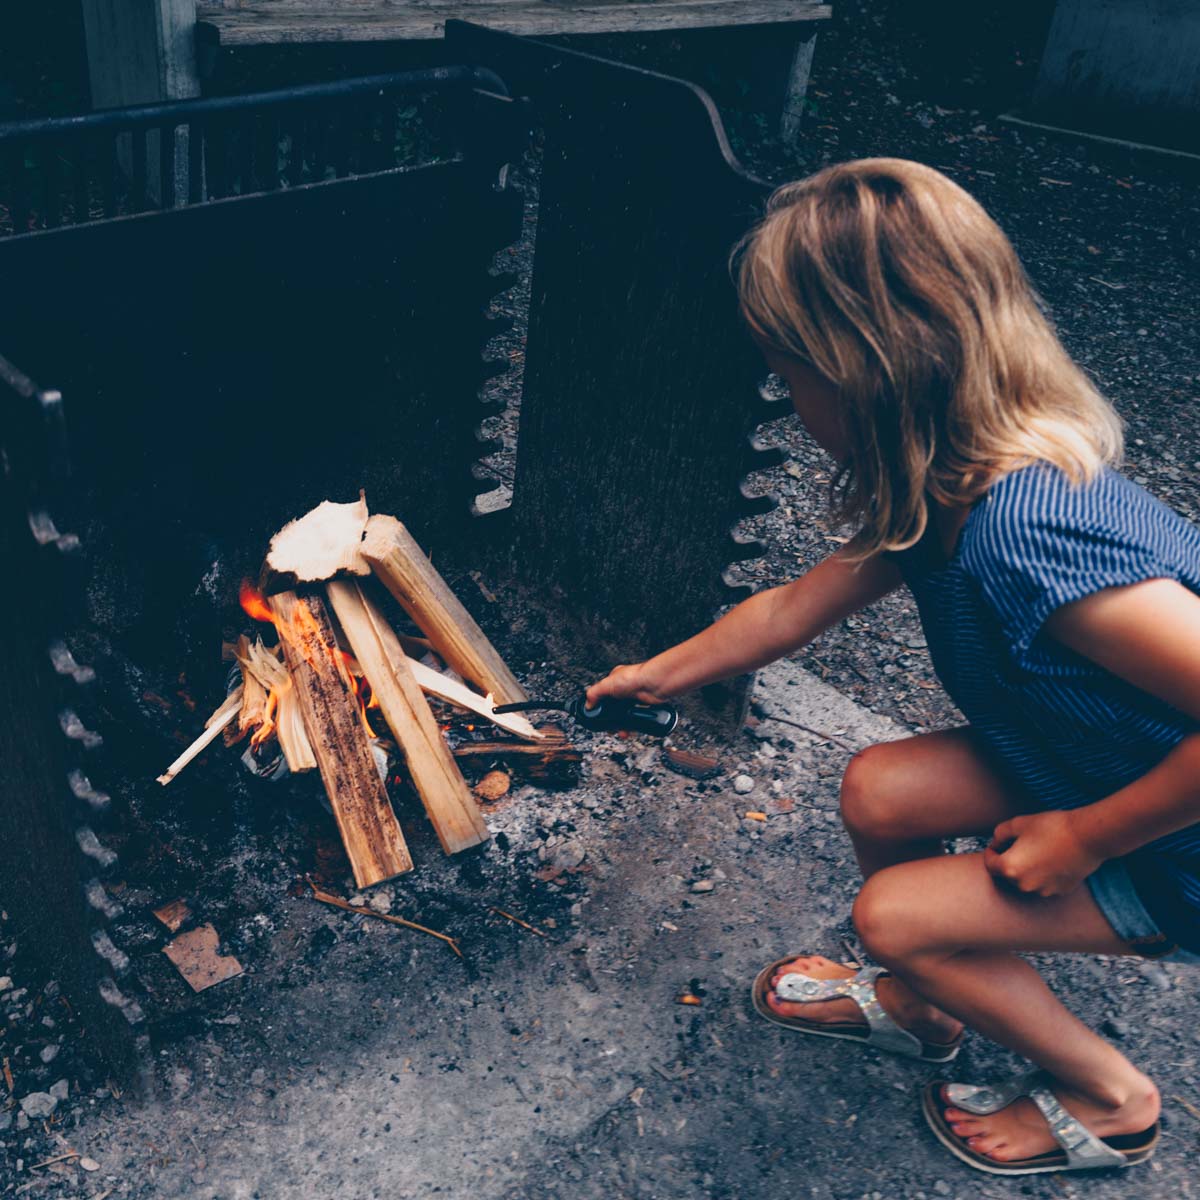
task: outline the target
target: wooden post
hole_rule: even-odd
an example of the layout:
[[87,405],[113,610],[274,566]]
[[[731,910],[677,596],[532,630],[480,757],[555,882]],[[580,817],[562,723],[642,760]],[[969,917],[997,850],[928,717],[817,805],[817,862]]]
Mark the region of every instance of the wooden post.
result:
[[366,887],[412,869],[413,864],[373,758],[356,698],[352,695],[348,674],[336,644],[333,627],[322,599],[314,595],[299,596],[293,592],[281,592],[268,600],[277,622],[286,660],[300,704],[305,726],[358,887]]
[[529,698],[498,653],[401,522],[392,516],[377,515],[370,517],[361,549],[364,559],[432,643],[436,650],[457,673],[494,698],[496,705],[525,701]]
[[[104,109],[190,98],[200,95],[195,49],[196,0],[82,0],[93,109]],[[188,130],[182,129],[176,139],[175,177],[177,198],[187,196]],[[166,198],[158,196],[158,134],[150,134],[147,145],[147,186],[154,201],[170,208]],[[119,146],[123,170],[131,171],[129,136],[123,136]]]
[[815,32],[798,40],[785,87],[780,125],[780,138],[786,146],[795,147],[798,143],[817,37]]
[[339,623],[404,754],[410,776],[445,851],[450,855],[487,841],[490,836],[487,826],[409,667],[401,643],[380,612],[354,581],[330,580],[326,591]]

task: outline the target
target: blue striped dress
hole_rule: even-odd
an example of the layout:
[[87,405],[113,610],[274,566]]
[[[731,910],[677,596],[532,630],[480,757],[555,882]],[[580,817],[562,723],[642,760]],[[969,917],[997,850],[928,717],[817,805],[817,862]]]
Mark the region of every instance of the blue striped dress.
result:
[[[996,766],[1027,794],[1031,810],[1066,809],[1091,803],[1134,781],[1156,765],[1200,722],[1059,644],[1042,630],[1046,618],[1058,607],[1100,590],[1160,577],[1174,579],[1200,594],[1200,530],[1117,472],[1106,468],[1095,481],[1077,489],[1058,469],[1039,463],[1001,478],[970,512],[948,562],[932,527],[919,544],[894,556],[915,598],[936,672]],[[1189,950],[1200,951],[1200,823],[1152,842],[1125,860],[1140,900],[1164,933]]]

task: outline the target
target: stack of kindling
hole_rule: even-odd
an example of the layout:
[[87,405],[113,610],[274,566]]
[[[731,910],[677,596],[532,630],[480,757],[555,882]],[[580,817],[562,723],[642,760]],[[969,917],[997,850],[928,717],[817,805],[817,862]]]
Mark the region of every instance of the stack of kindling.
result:
[[[486,823],[425,697],[425,693],[494,723],[519,739],[536,743],[546,737],[518,714],[494,714],[494,707],[528,698],[504,662],[400,521],[388,515],[369,515],[364,497],[351,504],[323,503],[272,538],[259,590],[244,585],[243,606],[252,617],[274,624],[279,643],[272,648],[243,636],[232,650],[243,679],[211,717],[204,732],[158,780],[165,785],[223,732],[230,744],[248,734],[255,753],[273,738],[292,772],[318,769],[359,887],[366,887],[411,869],[413,865],[374,756],[371,718],[381,712],[445,852],[453,854],[489,839]],[[372,595],[378,579],[420,628],[424,638],[404,637],[393,630]],[[412,656],[431,652],[454,674],[443,673]]]

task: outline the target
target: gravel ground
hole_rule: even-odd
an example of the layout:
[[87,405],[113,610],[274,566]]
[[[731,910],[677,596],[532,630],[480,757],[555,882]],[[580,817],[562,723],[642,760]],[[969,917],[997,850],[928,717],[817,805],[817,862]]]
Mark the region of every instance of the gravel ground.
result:
[[[1085,1182],[1058,1175],[1009,1184],[971,1174],[946,1157],[922,1128],[913,1100],[921,1068],[776,1031],[749,1014],[744,991],[761,962],[801,946],[839,956],[856,945],[846,919],[857,881],[835,804],[846,748],[762,723],[726,750],[719,777],[698,784],[664,771],[657,748],[606,737],[593,740],[582,784],[563,793],[519,786],[488,815],[496,837],[482,853],[442,860],[427,834],[412,837],[420,871],[374,892],[379,905],[462,934],[466,964],[417,935],[315,906],[294,884],[322,836],[332,885],[349,892],[313,798],[244,820],[205,902],[247,971],[160,1024],[150,1095],[120,1094],[92,1059],[69,1006],[27,961],[28,937],[0,915],[0,1049],[16,1101],[44,1091],[49,1099],[0,1108],[0,1196],[269,1198],[470,1196],[484,1200],[746,1198],[779,1192],[821,1200],[1196,1195],[1190,1164],[1200,1130],[1200,1087],[1193,980],[1181,970],[1122,960],[1051,960],[1048,973],[1072,1007],[1155,1074],[1167,1099],[1165,1145],[1150,1169]],[[878,153],[913,157],[947,170],[981,199],[1012,237],[1069,346],[1129,422],[1128,472],[1187,516],[1200,520],[1196,305],[1195,176],[1178,162],[1041,136],[998,121],[989,109],[936,107],[896,54],[883,19],[845,4],[819,44],[809,120],[799,154],[784,151],[749,112],[732,114],[742,156],[761,175],[781,182],[836,160]],[[835,733],[850,747],[958,721],[932,674],[911,601],[897,593],[763,677],[758,697],[766,707]],[[758,481],[782,496],[779,510],[745,525],[769,541],[769,555],[742,568],[744,578],[766,586],[795,577],[837,544],[822,513],[829,464],[791,419],[763,428],[788,451],[789,462]],[[518,395],[526,282],[495,304],[519,323],[496,347],[515,367],[495,388]],[[507,652],[537,641],[526,614],[498,611],[464,592]],[[1013,1068],[1009,1056],[973,1037],[954,1071],[957,1078],[989,1077]],[[505,447],[491,462],[505,495],[519,413],[494,423]],[[493,904],[530,919],[545,938],[487,914]],[[536,159],[525,164],[530,234],[536,215]],[[528,270],[529,237],[498,265]],[[536,684],[552,682],[553,667],[530,662]],[[160,945],[148,936],[138,952],[158,962]],[[748,796],[731,786],[741,772],[755,780]]]

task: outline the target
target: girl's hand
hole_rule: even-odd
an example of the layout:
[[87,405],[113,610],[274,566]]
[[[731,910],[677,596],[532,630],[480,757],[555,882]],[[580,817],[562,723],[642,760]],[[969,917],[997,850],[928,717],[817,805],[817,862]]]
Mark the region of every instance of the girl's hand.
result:
[[1092,852],[1079,835],[1075,821],[1078,813],[1054,810],[1035,814],[1018,816],[1002,823],[995,828],[991,843],[984,852],[985,866],[997,883],[1008,886],[1022,893],[1046,898],[1064,895],[1074,891],[1104,860]]
[[616,666],[610,674],[587,689],[586,697],[589,707],[606,697],[614,699],[630,699],[649,704],[661,704],[665,698],[647,689],[644,677],[644,664]]

